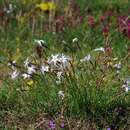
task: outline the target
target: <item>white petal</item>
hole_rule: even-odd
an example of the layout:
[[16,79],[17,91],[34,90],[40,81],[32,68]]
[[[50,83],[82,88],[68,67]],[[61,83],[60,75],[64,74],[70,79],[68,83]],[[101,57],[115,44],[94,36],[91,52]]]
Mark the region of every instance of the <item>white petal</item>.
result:
[[100,51],[105,52],[105,49],[102,47],[94,49],[94,51]]
[[19,71],[15,70],[14,71],[11,75],[11,79],[16,79],[19,75]]
[[91,59],[91,55],[89,53],[88,55],[84,57],[84,58],[79,61],[81,62],[90,61]]
[[31,75],[24,73],[26,74],[22,74],[23,79],[27,79],[31,77]]
[[49,66],[45,65],[42,65],[40,71],[41,69],[42,74],[46,73],[44,72],[49,72]]
[[59,98],[60,96],[63,100],[64,96],[64,91],[60,91],[58,92]]
[[78,38],[74,38],[72,41],[74,44],[74,42],[78,42]]

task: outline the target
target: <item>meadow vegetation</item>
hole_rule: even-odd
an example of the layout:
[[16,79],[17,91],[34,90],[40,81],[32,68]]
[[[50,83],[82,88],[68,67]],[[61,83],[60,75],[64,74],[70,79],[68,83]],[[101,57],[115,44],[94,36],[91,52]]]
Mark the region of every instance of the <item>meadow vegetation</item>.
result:
[[15,0],[1,0],[0,3],[0,129],[5,130],[87,130],[130,130],[130,15],[129,0],[44,0],[23,0],[19,1]]

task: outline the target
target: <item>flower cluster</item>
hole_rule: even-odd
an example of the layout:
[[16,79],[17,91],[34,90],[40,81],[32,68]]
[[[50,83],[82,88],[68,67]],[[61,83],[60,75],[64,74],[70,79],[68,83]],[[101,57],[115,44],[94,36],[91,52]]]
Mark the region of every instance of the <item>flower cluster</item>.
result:
[[100,19],[96,21],[95,17],[91,15],[88,16],[87,22],[90,28],[94,29],[94,28],[98,26],[96,25],[100,25],[102,28],[102,34],[103,34],[105,38],[109,36],[110,28],[112,28],[112,20],[115,19],[115,21],[118,21],[115,23],[118,28],[114,28],[117,30],[125,36],[128,36],[126,37],[130,38],[130,20],[129,16],[125,15],[120,15],[118,16],[113,13],[111,12],[113,11],[106,11],[106,13],[105,14],[100,16],[99,18]]
[[71,58],[67,56],[66,56],[63,54],[58,54],[54,55],[50,55],[52,56],[48,58],[47,63],[49,64],[50,70],[51,72],[55,72],[57,76],[58,80],[57,79],[57,83],[59,83],[63,80],[62,79],[64,72],[68,71],[70,69],[71,65]]
[[[70,70],[71,65],[70,61],[71,63],[71,58],[67,56],[66,56],[63,54],[58,54],[54,55],[51,55],[47,60],[42,63],[41,64],[39,68],[37,64],[32,63],[31,58],[29,60],[29,56],[24,62],[24,64],[22,68],[23,68],[22,70],[24,69],[24,71],[22,71],[18,70],[19,68],[18,69],[15,61],[14,61],[10,64],[12,68],[13,72],[11,73],[10,74],[11,78],[14,79],[15,79],[20,76],[21,77],[23,77],[23,79],[28,79],[34,77],[32,76],[41,72],[43,74],[45,74],[47,72],[53,73],[57,75],[57,79],[59,79],[55,82],[60,83],[62,81],[64,73],[69,70]],[[63,94],[61,94],[61,91],[59,95],[62,95],[63,98]]]

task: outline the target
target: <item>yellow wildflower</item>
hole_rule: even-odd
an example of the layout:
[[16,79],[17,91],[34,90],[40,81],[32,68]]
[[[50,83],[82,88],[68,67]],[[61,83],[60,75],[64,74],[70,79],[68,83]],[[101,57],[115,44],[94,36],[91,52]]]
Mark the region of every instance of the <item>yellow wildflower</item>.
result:
[[36,7],[42,10],[42,11],[55,10],[56,8],[56,4],[52,2],[42,2],[44,3],[37,4]]
[[52,2],[48,2],[49,10],[55,10],[56,8],[56,4]]
[[26,90],[27,91],[31,89],[34,84],[34,81],[31,79],[29,79],[25,81],[25,86],[24,84],[23,90]]
[[31,86],[35,83],[34,82],[33,80],[29,80],[28,82],[27,80],[27,85]]

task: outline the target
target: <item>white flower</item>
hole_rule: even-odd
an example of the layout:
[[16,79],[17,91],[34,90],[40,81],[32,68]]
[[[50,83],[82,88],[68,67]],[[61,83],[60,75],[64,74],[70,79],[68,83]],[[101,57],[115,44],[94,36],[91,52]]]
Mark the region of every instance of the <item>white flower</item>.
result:
[[49,66],[44,64],[43,64],[40,69],[43,75],[45,72],[49,72]]
[[11,72],[11,79],[15,79],[19,76],[19,72],[16,68],[13,72],[12,74]]
[[59,79],[55,82],[58,84],[60,84],[61,83],[63,79],[63,75],[65,71],[70,69],[71,65],[70,63],[71,59],[70,57],[66,56],[63,54],[58,54],[54,55],[50,55],[52,56],[48,58],[47,62],[50,68],[51,73],[52,72],[55,72],[57,76],[57,79]]
[[59,80],[56,80],[56,81],[57,84],[61,84],[63,79],[63,73],[64,72],[60,71],[56,73],[57,75],[57,79]]
[[23,79],[26,79],[31,78],[31,75],[25,73],[23,74],[22,75]]
[[122,84],[122,87],[125,91],[126,92],[130,91],[130,86],[128,86],[124,84],[123,86]]
[[78,42],[78,38],[74,38],[72,41],[73,43]]
[[90,61],[91,59],[91,55],[89,53],[88,55],[84,57],[84,58],[79,61],[81,62]]
[[15,67],[16,61],[11,61],[13,62],[8,63],[8,66],[12,66],[10,67],[14,70],[17,68]]
[[57,72],[57,77],[60,81],[62,78],[62,76],[63,72],[61,71],[59,72]]
[[130,91],[130,79],[126,79],[128,80],[125,80],[124,85],[123,83],[122,87],[125,91],[126,92]]
[[94,49],[94,51],[100,51],[105,52],[105,49],[102,47]]
[[130,86],[127,86],[125,89],[126,92],[130,91]]
[[31,75],[35,73],[36,73],[36,66],[34,66],[30,61],[28,57],[24,62],[24,66],[27,70],[27,73]]
[[27,73],[31,75],[35,73],[36,73],[36,67],[35,66],[31,64],[31,66],[30,64],[27,68]]
[[59,98],[60,96],[63,101],[65,94],[64,96],[64,91],[59,91],[58,94]]
[[52,71],[56,70],[59,71],[63,71],[69,68],[70,68],[71,64],[70,66],[70,61],[71,61],[70,57],[66,56],[63,54],[58,54],[54,55],[51,55],[51,57],[47,59],[49,60],[47,61],[50,66],[51,70]]
[[8,8],[6,7],[5,6],[4,11],[8,14],[12,13],[14,10],[15,7],[16,9],[16,5],[9,4]]
[[128,79],[124,82],[128,85],[130,85],[130,79]]
[[45,41],[43,40],[34,40],[40,47],[44,47],[43,46],[45,43]]
[[24,62],[24,67],[28,67],[28,66],[30,62],[28,57]]
[[16,62],[15,60],[10,63],[8,63],[9,66],[17,63]]
[[121,69],[121,62],[119,62],[119,63],[114,65],[115,68],[117,69]]

